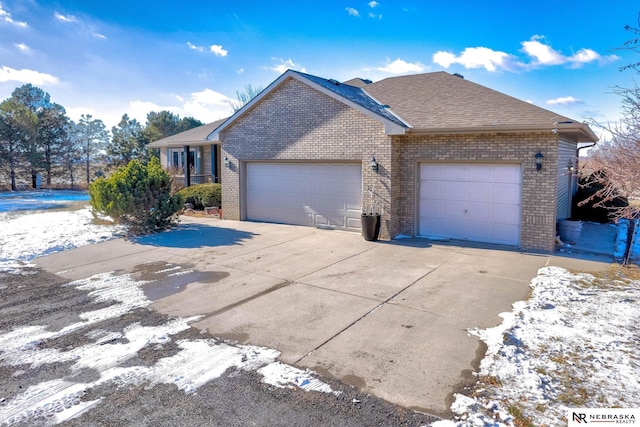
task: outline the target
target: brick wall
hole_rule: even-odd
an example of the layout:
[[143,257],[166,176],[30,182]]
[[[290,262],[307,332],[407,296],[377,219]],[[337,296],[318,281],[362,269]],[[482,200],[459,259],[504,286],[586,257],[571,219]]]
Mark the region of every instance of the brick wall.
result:
[[[392,238],[400,234],[414,236],[417,232],[417,205],[416,184],[419,163],[428,161],[500,162],[521,164],[523,173],[521,236],[521,247],[526,250],[549,251],[554,249],[558,151],[558,137],[550,133],[405,136],[386,136],[380,122],[294,79],[289,79],[221,133],[222,157],[227,156],[230,162],[229,168],[222,167],[223,194],[222,201],[225,219],[243,220],[244,174],[240,172],[248,162],[264,160],[275,161],[292,161],[361,162],[363,174],[363,190],[373,186],[382,201],[383,212],[381,238]],[[545,157],[542,171],[535,171],[534,156],[539,149]],[[380,164],[378,173],[373,172],[369,164],[372,154]]]
[[[557,137],[550,133],[506,134],[440,135],[420,136],[395,136],[392,145],[394,151],[393,166],[397,179],[393,183],[392,216],[395,220],[391,235],[397,234],[414,235],[418,232],[416,219],[418,210],[417,203],[416,186],[419,162],[455,162],[516,163],[522,165],[522,196],[521,247],[526,250],[541,251],[552,251],[555,243],[555,224],[558,150]],[[542,171],[535,171],[534,156],[539,151],[544,155]]]
[[[223,193],[222,200],[225,219],[244,219],[242,209],[245,183],[240,180],[246,175],[239,173],[247,162],[263,160],[288,161],[356,162],[362,163],[364,189],[372,187],[383,202],[382,207],[384,212],[381,233],[382,238],[390,238],[389,228],[391,200],[389,191],[391,178],[391,138],[384,134],[384,126],[378,121],[294,79],[289,79],[229,127],[222,132],[222,157],[227,156],[231,166],[222,170]],[[378,162],[380,171],[376,174],[371,170],[370,161],[373,155]]]

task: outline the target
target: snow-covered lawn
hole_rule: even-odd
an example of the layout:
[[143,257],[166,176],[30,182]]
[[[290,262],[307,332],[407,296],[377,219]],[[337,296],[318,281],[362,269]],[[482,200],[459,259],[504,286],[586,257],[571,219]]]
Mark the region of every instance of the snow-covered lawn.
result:
[[[486,342],[489,351],[481,364],[480,380],[471,398],[459,395],[452,408],[458,415],[457,420],[436,422],[437,426],[565,425],[566,409],[572,407],[640,407],[640,356],[638,350],[640,339],[640,277],[637,270],[613,269],[608,273],[595,276],[583,273],[573,273],[557,267],[544,267],[531,282],[532,291],[530,299],[515,304],[512,312],[501,314],[505,321],[495,328],[468,331]],[[86,364],[95,359],[102,367],[100,381],[117,381],[132,383],[142,380],[160,382],[176,382],[186,392],[192,391],[201,384],[202,379],[213,379],[229,365],[242,369],[258,369],[269,384],[290,385],[328,392],[333,392],[310,373],[276,362],[278,351],[248,346],[232,347],[206,340],[181,342],[182,353],[153,367],[128,371],[109,362],[104,345],[112,336],[96,337],[95,343],[64,354],[49,349],[47,354],[33,345],[34,337],[65,333],[107,316],[117,316],[133,308],[149,305],[137,282],[129,275],[115,276],[109,273],[68,284],[75,287],[90,289],[95,298],[107,298],[115,304],[100,312],[86,312],[83,321],[58,332],[46,331],[46,325],[28,330],[4,331],[0,334],[0,350],[5,363],[51,363],[62,357],[71,357],[78,363]],[[119,227],[96,223],[87,207],[76,211],[0,213],[0,274],[17,271],[35,257],[112,238],[123,232]],[[89,384],[70,385],[62,379],[28,389],[15,402],[9,402],[0,411],[0,422],[18,418],[35,406],[68,407],[57,417],[61,420],[100,402],[89,402],[79,406],[79,397]],[[153,329],[134,325],[124,332],[130,345],[113,344],[113,357],[125,359],[142,346],[168,339],[174,332],[186,328],[195,319],[175,319],[170,323]],[[34,403],[33,394],[41,395],[42,399]],[[202,359],[216,362],[203,364]]]
[[472,397],[458,396],[453,408],[461,416],[458,422],[438,422],[437,426],[534,425],[566,425],[567,408],[640,408],[640,355],[637,348],[640,338],[640,271],[636,268],[612,267],[610,271],[596,276],[583,273],[573,273],[558,267],[542,267],[531,283],[532,291],[529,299],[515,304],[512,312],[503,314],[504,321],[501,325],[490,329],[469,331],[488,344],[487,354],[481,365],[480,380]]

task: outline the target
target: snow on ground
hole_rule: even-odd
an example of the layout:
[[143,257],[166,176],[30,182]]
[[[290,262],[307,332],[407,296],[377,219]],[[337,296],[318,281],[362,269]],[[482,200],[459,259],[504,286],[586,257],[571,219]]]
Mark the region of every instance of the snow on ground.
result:
[[564,269],[556,267],[541,268],[531,284],[532,294],[528,300],[516,303],[512,312],[503,314],[504,322],[495,328],[469,331],[488,344],[487,354],[481,363],[480,381],[471,399],[460,395],[452,409],[461,416],[458,422],[444,421],[434,424],[438,426],[456,426],[513,425],[516,418],[529,419],[536,425],[566,425],[565,417],[568,408],[588,407],[593,408],[640,408],[640,355],[636,349],[640,336],[640,280],[623,279],[614,271],[598,276],[582,273],[573,274]]
[[[487,343],[488,352],[481,364],[480,380],[471,398],[457,394],[452,410],[457,416],[455,421],[438,421],[434,426],[511,426],[519,419],[528,418],[536,425],[564,425],[565,410],[570,407],[640,407],[640,357],[636,349],[640,338],[640,281],[625,280],[612,273],[597,277],[588,274],[572,273],[556,267],[544,267],[531,282],[532,292],[530,299],[515,304],[512,312],[502,314],[504,322],[495,328],[469,331]],[[92,383],[72,383],[60,378],[33,386],[0,408],[0,424],[27,419],[31,414],[48,412],[61,422],[100,404],[100,400],[81,402],[81,398],[88,388],[108,382],[123,385],[146,383],[173,383],[188,393],[195,392],[199,386],[219,376],[229,367],[257,370],[268,384],[335,393],[310,372],[279,363],[277,351],[253,346],[232,346],[212,340],[182,340],[178,343],[182,351],[151,366],[122,367],[120,362],[135,356],[136,352],[146,345],[162,345],[196,319],[173,319],[162,325],[150,327],[133,324],[120,333],[93,331],[88,335],[94,342],[66,351],[38,348],[39,341],[86,328],[97,321],[114,317],[149,304],[140,288],[144,283],[125,275],[106,273],[68,284],[91,292],[96,301],[114,300],[114,304],[104,309],[83,313],[82,321],[55,332],[49,331],[45,325],[2,332],[0,336],[0,349],[5,364],[15,365],[28,363],[33,366],[71,360],[76,370],[90,367],[100,372],[100,378]],[[75,211],[53,212],[0,213],[0,273],[19,267],[19,263],[50,253],[112,238],[122,231],[114,227],[95,224],[88,208]]]
[[[80,401],[88,389],[107,383],[123,386],[166,383],[174,384],[186,393],[193,393],[202,385],[220,376],[229,368],[257,371],[263,375],[266,383],[279,387],[297,387],[307,391],[315,391],[339,394],[314,376],[313,372],[282,364],[276,360],[280,354],[277,350],[245,345],[234,346],[211,339],[177,341],[181,350],[176,355],[161,359],[153,366],[122,366],[143,348],[152,345],[163,345],[171,340],[171,336],[187,329],[197,318],[174,318],[159,326],[130,325],[121,333],[87,329],[86,336],[93,342],[65,351],[54,348],[41,348],[40,343],[88,328],[100,321],[116,318],[132,310],[148,306],[151,302],[146,298],[141,287],[147,282],[136,280],[129,274],[104,273],[66,284],[85,291],[97,302],[112,302],[110,306],[80,314],[81,320],[58,331],[50,331],[47,325],[31,326],[0,332],[0,363],[9,366],[30,365],[30,369],[61,362],[73,362],[73,372],[89,368],[100,373],[100,379],[85,383],[72,382],[62,378],[53,379],[30,387],[17,397],[0,405],[0,425],[8,425],[45,415],[56,424],[70,419],[100,404],[101,399],[85,402]],[[27,261],[39,256],[113,238],[124,230],[120,227],[96,224],[88,207],[79,210],[30,212],[0,212],[0,244],[0,274],[19,274]],[[25,375],[19,369],[14,375]]]
[[110,239],[118,236],[124,231],[123,227],[107,224],[100,224],[93,216],[89,208],[85,207],[79,210],[57,211],[36,211],[0,212],[0,273],[13,271],[25,262],[40,256]]
[[[16,366],[29,365],[30,369],[61,362],[72,362],[74,372],[90,369],[100,374],[100,379],[85,383],[70,382],[64,378],[53,379],[30,387],[15,398],[0,406],[0,425],[29,421],[34,416],[55,416],[55,422],[61,422],[97,405],[101,401],[84,402],[80,400],[87,390],[108,383],[123,386],[166,383],[175,385],[186,393],[193,393],[201,386],[223,374],[227,369],[258,370],[265,378],[265,382],[280,387],[299,387],[305,390],[338,393],[316,378],[312,372],[281,364],[276,359],[280,354],[277,350],[247,345],[230,345],[211,339],[176,341],[181,350],[175,355],[161,359],[153,366],[122,366],[145,347],[165,344],[171,340],[171,336],[187,329],[199,318],[175,318],[156,326],[129,325],[120,333],[90,330],[85,335],[93,341],[66,351],[55,348],[42,348],[39,343],[85,329],[101,321],[118,317],[134,309],[148,306],[150,302],[140,288],[146,282],[135,280],[130,274],[118,275],[104,273],[66,284],[87,291],[96,302],[113,301],[111,306],[79,314],[82,321],[69,325],[58,331],[49,331],[46,325],[24,327],[0,333],[0,348],[3,365]],[[25,372],[17,372],[18,377]]]

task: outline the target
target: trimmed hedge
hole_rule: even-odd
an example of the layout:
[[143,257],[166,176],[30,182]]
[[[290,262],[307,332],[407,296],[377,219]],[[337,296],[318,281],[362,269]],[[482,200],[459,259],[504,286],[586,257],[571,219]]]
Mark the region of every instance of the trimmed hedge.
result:
[[182,196],[184,203],[189,203],[193,204],[195,209],[203,209],[206,207],[221,207],[221,184],[211,183],[200,184],[187,187],[177,192],[178,195]]

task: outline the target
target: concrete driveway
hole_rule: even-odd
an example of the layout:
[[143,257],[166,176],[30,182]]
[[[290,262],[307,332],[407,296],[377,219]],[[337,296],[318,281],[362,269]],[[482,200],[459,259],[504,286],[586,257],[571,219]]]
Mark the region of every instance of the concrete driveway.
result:
[[[37,265],[69,279],[79,279],[107,271],[130,272],[141,280],[149,280],[145,292],[156,310],[174,316],[203,316],[196,326],[224,339],[281,350],[281,361],[329,375],[396,404],[435,415],[448,416],[453,393],[475,383],[474,371],[484,355],[485,347],[479,340],[466,334],[467,329],[492,327],[500,323],[499,313],[511,310],[512,303],[526,298],[531,280],[541,266],[554,265],[581,271],[601,270],[608,267],[607,257],[589,260],[522,253],[505,248],[432,242],[422,239],[406,239],[390,242],[367,242],[355,233],[282,225],[184,217],[180,229],[128,241],[119,239],[51,255],[37,260]],[[180,275],[168,275],[177,268],[185,272]]]

